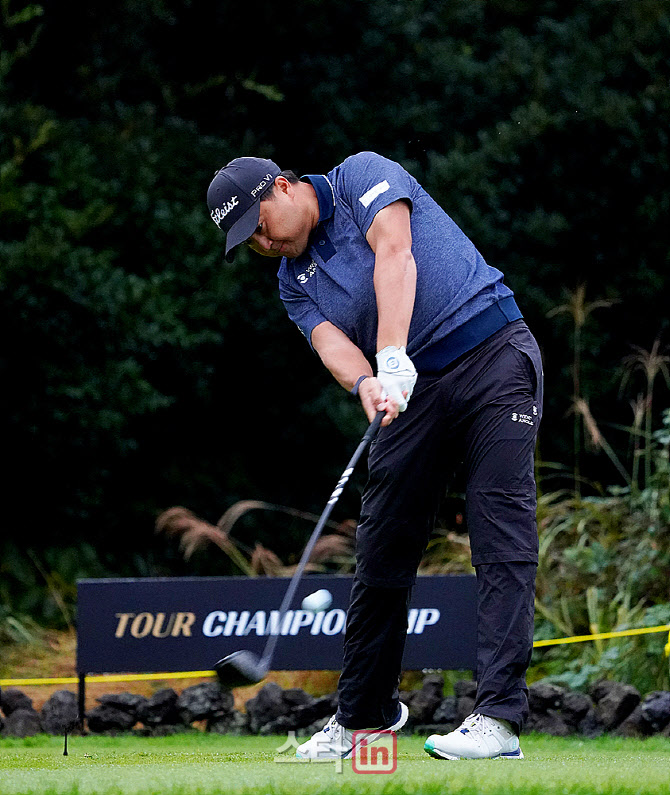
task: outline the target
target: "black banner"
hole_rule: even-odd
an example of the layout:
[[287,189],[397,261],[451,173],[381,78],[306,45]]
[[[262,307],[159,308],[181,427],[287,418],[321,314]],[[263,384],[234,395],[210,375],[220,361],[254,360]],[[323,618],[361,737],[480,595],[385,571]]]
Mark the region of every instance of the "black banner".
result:
[[[94,579],[78,581],[77,670],[82,673],[170,672],[211,669],[216,661],[235,650],[246,649],[261,654],[270,633],[281,633],[273,663],[274,670],[338,670],[340,666],[351,578],[338,576],[308,576],[300,584],[293,606],[279,626],[279,607],[289,581],[284,578],[186,578]],[[418,577],[410,606],[407,643],[403,663],[405,671],[432,668],[473,670],[475,666],[476,644],[476,579],[472,575]],[[299,608],[304,597],[322,587],[332,592],[333,602],[324,612],[312,613]]]

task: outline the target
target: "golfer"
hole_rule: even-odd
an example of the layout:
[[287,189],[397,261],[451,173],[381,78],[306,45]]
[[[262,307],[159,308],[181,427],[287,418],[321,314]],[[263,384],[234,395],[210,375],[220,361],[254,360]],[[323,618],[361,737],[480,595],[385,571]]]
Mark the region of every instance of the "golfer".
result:
[[406,636],[408,605],[418,566],[433,526],[438,504],[456,467],[463,464],[466,480],[466,517],[478,590],[477,696],[473,713],[452,733],[428,737],[424,748],[434,758],[523,758],[518,739],[528,712],[526,672],[531,657],[537,552],[534,448],[542,411],[542,368],[539,350],[500,271],[487,264],[470,240],[412,176],[398,164],[370,151],[348,157],[328,174],[297,177],[268,159],[237,157],[215,175],[206,196],[211,217],[226,234],[225,255],[244,242],[255,252],[279,259],[279,292],[288,314],[337,381],[360,400],[369,420],[382,410],[385,414],[380,431],[369,452],[369,470],[356,537],[356,569],[349,606],[337,712],[325,727],[297,749],[297,756],[317,760],[351,755],[353,731],[363,729],[400,729],[407,719],[407,707],[399,701],[398,687]]

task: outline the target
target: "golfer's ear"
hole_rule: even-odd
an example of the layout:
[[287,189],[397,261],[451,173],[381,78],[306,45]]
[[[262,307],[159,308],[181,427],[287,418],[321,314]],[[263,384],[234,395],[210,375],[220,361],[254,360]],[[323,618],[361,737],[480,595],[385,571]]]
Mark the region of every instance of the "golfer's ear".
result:
[[289,181],[283,176],[280,175],[275,178],[274,186],[275,184],[275,190],[288,195],[293,191],[293,187]]

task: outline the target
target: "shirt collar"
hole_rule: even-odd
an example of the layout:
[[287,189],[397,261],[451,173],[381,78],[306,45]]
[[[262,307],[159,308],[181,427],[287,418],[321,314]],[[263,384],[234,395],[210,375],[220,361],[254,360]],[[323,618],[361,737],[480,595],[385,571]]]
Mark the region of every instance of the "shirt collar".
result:
[[314,189],[318,200],[319,212],[319,223],[328,219],[333,215],[335,206],[335,198],[333,188],[328,178],[323,175],[315,175],[312,174],[301,177],[301,181],[306,181],[310,183]]

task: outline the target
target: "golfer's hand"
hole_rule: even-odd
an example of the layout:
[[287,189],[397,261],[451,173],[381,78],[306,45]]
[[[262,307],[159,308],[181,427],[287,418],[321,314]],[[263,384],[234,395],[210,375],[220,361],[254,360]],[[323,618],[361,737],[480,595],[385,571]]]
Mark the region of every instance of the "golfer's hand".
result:
[[380,382],[376,377],[372,376],[362,381],[360,385],[358,394],[363,408],[371,423],[379,411],[384,411],[386,415],[381,422],[382,427],[387,427],[399,414],[397,403],[385,395]]
[[412,394],[417,378],[417,372],[412,362],[406,354],[404,347],[388,346],[376,354],[378,372],[377,378],[381,384],[383,392],[382,398],[387,397],[395,402],[400,412],[405,411],[409,400]]

